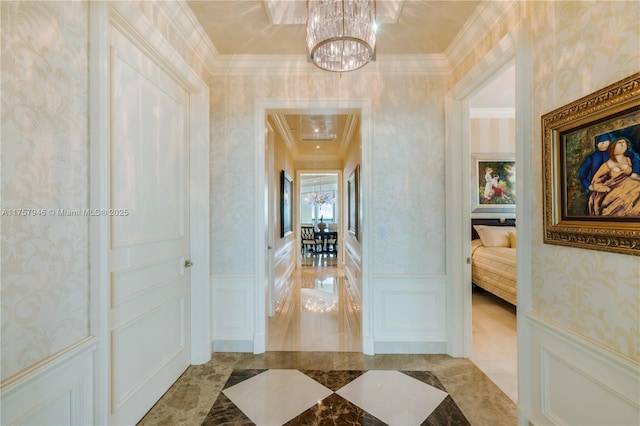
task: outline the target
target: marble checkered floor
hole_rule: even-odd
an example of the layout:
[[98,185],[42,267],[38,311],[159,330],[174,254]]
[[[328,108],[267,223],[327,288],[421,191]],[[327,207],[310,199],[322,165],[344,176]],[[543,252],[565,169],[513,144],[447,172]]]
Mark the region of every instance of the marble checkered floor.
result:
[[234,370],[203,423],[204,426],[225,425],[315,425],[320,424],[353,425],[365,424],[370,425],[469,425],[468,421],[435,375],[428,371],[362,370],[333,371],[286,369],[250,369],[246,370]]

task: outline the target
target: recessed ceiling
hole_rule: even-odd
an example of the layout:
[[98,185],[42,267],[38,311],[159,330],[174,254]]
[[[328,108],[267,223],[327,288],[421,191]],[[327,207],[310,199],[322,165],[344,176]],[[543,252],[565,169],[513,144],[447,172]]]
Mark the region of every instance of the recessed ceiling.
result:
[[299,113],[272,113],[269,118],[275,125],[276,130],[281,134],[288,146],[293,157],[298,160],[323,158],[323,160],[338,161],[342,159],[347,151],[351,137],[356,130],[359,123],[358,116],[354,114],[340,113],[333,114],[325,113],[315,113],[311,114]]
[[[245,54],[307,54],[305,40],[306,0],[270,0],[200,1],[186,1],[219,53],[224,55]],[[481,2],[453,0],[447,1],[378,0],[376,3],[378,28],[376,54],[442,54]]]

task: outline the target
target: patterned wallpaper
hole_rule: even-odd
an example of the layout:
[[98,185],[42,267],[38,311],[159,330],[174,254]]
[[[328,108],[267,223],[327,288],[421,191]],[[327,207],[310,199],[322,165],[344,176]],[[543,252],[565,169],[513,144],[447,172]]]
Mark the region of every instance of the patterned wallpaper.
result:
[[371,200],[373,204],[372,237],[374,273],[411,274],[445,274],[445,261],[444,160],[444,96],[447,90],[446,78],[411,76],[362,77],[356,74],[318,76],[271,76],[267,77],[233,76],[215,77],[211,83],[212,151],[212,206],[226,206],[212,209],[212,269],[214,274],[252,274],[254,262],[251,244],[255,225],[253,116],[254,98],[303,99],[344,98],[373,98],[374,127],[373,131]]
[[[454,81],[459,80],[505,35],[516,26],[520,17],[531,17],[533,59],[531,113],[533,118],[530,150],[531,164],[542,164],[541,151],[540,116],[640,70],[640,26],[637,18],[640,14],[640,3],[632,1],[561,2],[549,1],[520,3],[484,40],[479,41],[475,49],[454,71]],[[542,201],[542,169],[534,167],[532,179],[532,210],[541,214],[533,216],[532,231],[533,309],[544,318],[636,362],[640,362],[640,258],[597,251],[575,249],[543,244]]]
[[82,209],[88,207],[88,9],[87,2],[3,2],[1,6],[1,93],[2,159],[1,180],[2,218],[1,323],[2,379],[7,377],[76,342],[88,334],[88,217],[65,217],[51,211],[58,209]]

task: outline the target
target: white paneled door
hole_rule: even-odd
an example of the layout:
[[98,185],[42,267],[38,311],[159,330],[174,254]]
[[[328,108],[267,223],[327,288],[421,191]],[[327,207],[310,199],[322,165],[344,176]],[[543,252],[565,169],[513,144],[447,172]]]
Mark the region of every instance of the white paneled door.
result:
[[119,32],[114,30],[111,41],[110,72],[109,198],[109,248],[110,298],[109,323],[110,345],[110,424],[135,424],[161,396],[190,364],[189,320],[189,301],[190,289],[189,270],[185,265],[189,258],[188,125],[188,94],[180,85]]

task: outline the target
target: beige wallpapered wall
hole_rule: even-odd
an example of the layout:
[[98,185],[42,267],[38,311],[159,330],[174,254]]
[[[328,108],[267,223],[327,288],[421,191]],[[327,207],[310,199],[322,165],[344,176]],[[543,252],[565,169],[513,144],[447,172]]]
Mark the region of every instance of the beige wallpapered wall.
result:
[[539,315],[558,326],[563,327],[593,342],[636,362],[640,361],[640,258],[598,251],[575,249],[543,244],[542,202],[542,169],[534,165],[542,165],[540,123],[541,115],[571,102],[640,70],[640,26],[637,18],[640,14],[640,3],[632,1],[569,2],[548,1],[520,3],[477,48],[454,72],[456,82],[467,72],[505,35],[517,26],[520,17],[530,18],[532,34],[531,136],[528,151],[531,157],[532,171],[532,208],[534,215],[532,230],[533,309]]
[[[1,234],[2,242],[1,301],[2,319],[2,379],[7,377],[88,336],[88,217],[63,216],[56,209],[80,210],[88,207],[88,4],[84,2],[6,2],[1,3],[2,147],[1,196],[3,209]],[[13,209],[33,209],[26,216],[16,215]]]
[[358,74],[333,75],[329,73],[310,77],[298,76],[227,76],[214,78],[211,86],[212,148],[212,169],[213,176],[212,205],[227,207],[213,210],[212,237],[212,269],[214,274],[252,274],[255,247],[251,247],[256,214],[254,199],[254,153],[253,111],[255,98],[290,99],[329,99],[370,98],[373,102],[372,186],[370,194],[373,213],[371,223],[374,273],[407,274],[445,274],[444,137],[444,96],[448,88],[446,79],[441,77],[407,76],[362,76]]

